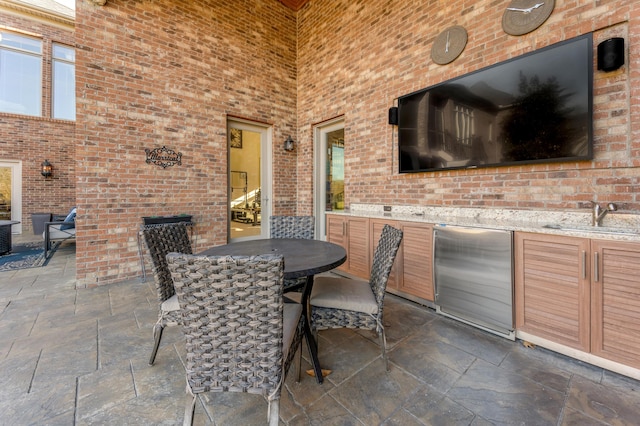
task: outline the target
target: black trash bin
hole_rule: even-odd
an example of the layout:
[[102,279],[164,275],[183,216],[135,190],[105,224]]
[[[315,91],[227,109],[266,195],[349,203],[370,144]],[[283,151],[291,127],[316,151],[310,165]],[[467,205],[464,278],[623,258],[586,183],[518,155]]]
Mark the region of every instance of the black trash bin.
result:
[[33,231],[34,235],[40,235],[44,233],[45,223],[51,221],[52,213],[32,213],[32,223]]

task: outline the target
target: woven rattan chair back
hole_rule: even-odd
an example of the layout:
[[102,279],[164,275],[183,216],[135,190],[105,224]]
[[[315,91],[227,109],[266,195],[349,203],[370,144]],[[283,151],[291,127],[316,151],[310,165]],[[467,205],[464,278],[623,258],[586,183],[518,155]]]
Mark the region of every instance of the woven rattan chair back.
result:
[[[271,238],[314,239],[314,234],[315,220],[314,216],[270,216],[269,220],[270,228]],[[284,292],[296,291],[300,291],[308,280],[304,277],[293,279],[287,279],[284,283]]]
[[378,308],[379,316],[381,316],[388,279],[398,250],[403,237],[402,231],[385,224],[374,253],[370,275],[370,285],[378,304]]
[[192,254],[192,249],[187,228],[184,223],[171,223],[173,224],[151,225],[144,226],[142,231],[151,259],[153,267],[154,280],[156,285],[158,299],[160,303],[164,302],[175,294],[173,283],[167,266],[166,255],[171,252],[188,254]]
[[286,359],[283,359],[283,302],[282,291],[284,260],[281,255],[246,256],[190,256],[171,253],[167,257],[183,318],[182,326],[186,337],[186,363],[188,400],[185,412],[185,424],[191,424],[195,402],[195,395],[205,392],[244,392],[263,395],[269,402],[270,424],[278,424],[278,404],[281,388],[287,368],[301,342],[303,318],[299,317],[296,336]]
[[314,216],[270,216],[270,226],[271,238],[283,238],[306,239],[314,239],[314,232],[315,220]]
[[383,305],[388,279],[400,245],[403,235],[401,230],[385,225],[375,250],[368,287],[366,283],[354,283],[349,279],[341,277],[321,277],[316,279],[315,289],[323,288],[323,280],[329,280],[329,284],[338,282],[338,292],[345,288],[345,299],[353,297],[351,292],[348,288],[352,285],[365,285],[365,292],[370,287],[377,306],[376,313],[366,312],[338,307],[314,306],[313,292],[311,300],[312,307],[311,320],[313,331],[336,328],[345,328],[375,330],[380,338],[380,344],[385,366],[388,371],[388,362],[386,354],[386,338],[383,323]]
[[193,254],[187,226],[183,223],[174,223],[158,225],[147,225],[142,227],[142,233],[150,255],[153,267],[153,274],[159,305],[159,313],[158,320],[153,329],[154,345],[149,362],[150,366],[154,364],[164,327],[180,324],[180,317],[172,279],[167,264],[166,255],[171,252],[175,252],[187,254]]

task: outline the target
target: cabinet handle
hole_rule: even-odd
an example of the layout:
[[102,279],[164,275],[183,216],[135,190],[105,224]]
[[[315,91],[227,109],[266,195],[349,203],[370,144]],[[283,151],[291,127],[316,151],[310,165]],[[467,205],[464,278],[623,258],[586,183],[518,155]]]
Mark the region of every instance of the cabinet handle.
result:
[[583,250],[582,253],[582,273],[583,279],[586,279],[587,277],[587,269],[586,267],[587,255],[586,251]]
[[342,227],[343,228],[342,231],[342,235],[345,236],[346,234],[346,222],[343,222]]
[[599,254],[600,253],[596,252],[594,254],[594,281],[597,282],[599,281]]

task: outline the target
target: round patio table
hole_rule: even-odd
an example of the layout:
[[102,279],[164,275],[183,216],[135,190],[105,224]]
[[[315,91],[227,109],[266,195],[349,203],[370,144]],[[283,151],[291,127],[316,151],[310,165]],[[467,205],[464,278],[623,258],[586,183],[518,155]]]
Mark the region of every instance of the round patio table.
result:
[[298,239],[257,239],[231,243],[207,249],[199,254],[206,255],[241,255],[245,256],[271,254],[281,254],[284,258],[284,279],[290,279],[306,277],[307,281],[302,294],[302,304],[305,317],[305,335],[317,383],[322,383],[323,379],[317,353],[317,345],[311,331],[310,324],[310,314],[309,298],[313,284],[314,275],[331,270],[343,264],[346,260],[347,256],[344,248],[336,244],[318,240]]

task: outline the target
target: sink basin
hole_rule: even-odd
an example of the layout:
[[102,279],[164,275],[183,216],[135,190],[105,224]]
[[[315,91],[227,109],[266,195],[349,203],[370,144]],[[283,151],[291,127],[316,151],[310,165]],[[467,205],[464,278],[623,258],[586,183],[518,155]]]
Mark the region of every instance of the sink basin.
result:
[[630,236],[640,235],[640,232],[632,230],[620,228],[602,227],[589,226],[567,225],[548,224],[543,226],[544,228],[555,229],[571,232],[595,233],[600,234],[625,235],[632,235]]

